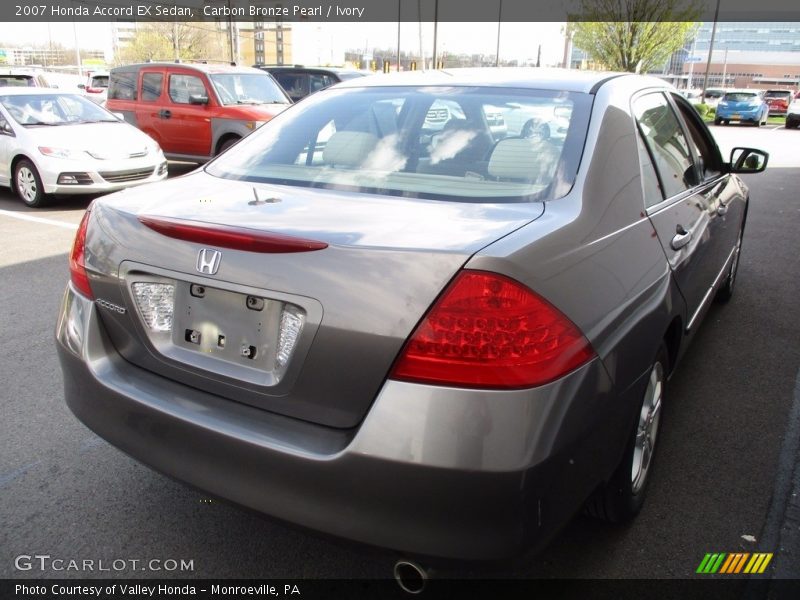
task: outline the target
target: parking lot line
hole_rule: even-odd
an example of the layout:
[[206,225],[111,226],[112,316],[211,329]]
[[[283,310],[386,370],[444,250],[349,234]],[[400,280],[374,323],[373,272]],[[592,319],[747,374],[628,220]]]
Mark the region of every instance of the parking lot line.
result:
[[12,218],[51,225],[69,229],[76,230],[78,226],[74,224],[33,216],[27,214],[0,209],[0,215],[7,216]]

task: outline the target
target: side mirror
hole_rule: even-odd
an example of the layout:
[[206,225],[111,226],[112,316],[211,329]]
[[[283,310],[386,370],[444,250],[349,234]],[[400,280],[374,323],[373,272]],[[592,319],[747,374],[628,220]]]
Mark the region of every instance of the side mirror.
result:
[[112,112],[113,116],[117,118],[117,119],[121,121],[125,121],[125,116],[123,113],[117,112]]
[[758,173],[764,171],[768,163],[769,154],[763,151],[751,148],[740,147],[736,147],[731,151],[730,164],[730,173]]
[[85,90],[86,88],[85,84],[78,84],[77,87],[78,89]]
[[10,125],[7,121],[3,120],[0,123],[0,134],[10,136],[14,137],[14,133]]
[[208,96],[199,94],[193,94],[189,96],[189,103],[193,105],[204,105],[208,104],[209,100]]

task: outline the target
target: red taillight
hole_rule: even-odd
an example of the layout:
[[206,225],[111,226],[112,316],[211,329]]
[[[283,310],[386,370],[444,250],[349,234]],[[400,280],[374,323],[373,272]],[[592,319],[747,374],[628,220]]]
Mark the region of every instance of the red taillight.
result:
[[327,248],[327,243],[279,234],[223,225],[187,221],[163,217],[140,216],[139,221],[148,227],[166,236],[192,242],[226,248],[263,253],[287,253],[313,251]]
[[71,252],[69,261],[70,273],[72,282],[76,289],[89,298],[94,299],[84,261],[85,242],[90,214],[90,209],[87,209],[82,219],[78,228]]
[[505,276],[481,271],[461,271],[432,307],[406,343],[389,376],[398,380],[471,388],[514,389],[538,386],[559,378],[588,361],[595,354],[588,341],[571,321],[549,303],[521,284]]

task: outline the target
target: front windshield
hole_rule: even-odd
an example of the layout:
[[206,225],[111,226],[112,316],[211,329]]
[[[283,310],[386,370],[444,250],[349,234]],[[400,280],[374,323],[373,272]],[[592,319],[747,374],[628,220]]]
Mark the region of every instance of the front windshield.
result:
[[213,176],[247,181],[467,202],[504,202],[549,199],[563,196],[572,186],[583,147],[592,99],[588,94],[486,87],[447,87],[425,88],[397,87],[374,88],[326,89],[278,116],[206,167]]
[[24,126],[56,126],[100,122],[120,122],[112,114],[100,107],[95,103],[78,95],[66,94],[26,94],[12,95],[0,95],[0,103],[17,123]]
[[224,74],[211,74],[210,78],[223,105],[250,104],[287,104],[291,102],[271,77],[265,73],[226,73]]

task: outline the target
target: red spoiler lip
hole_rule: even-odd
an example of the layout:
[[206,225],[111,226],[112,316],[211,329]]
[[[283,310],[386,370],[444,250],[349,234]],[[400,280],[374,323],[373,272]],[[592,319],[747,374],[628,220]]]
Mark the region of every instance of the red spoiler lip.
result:
[[147,227],[165,236],[186,241],[225,248],[261,253],[292,253],[314,251],[328,248],[328,243],[289,236],[282,234],[232,226],[155,216],[139,216],[138,220]]

